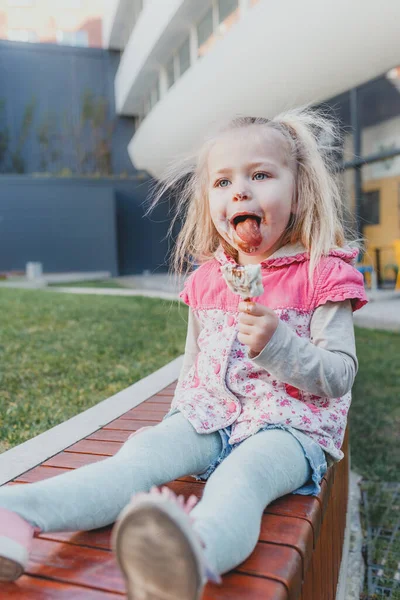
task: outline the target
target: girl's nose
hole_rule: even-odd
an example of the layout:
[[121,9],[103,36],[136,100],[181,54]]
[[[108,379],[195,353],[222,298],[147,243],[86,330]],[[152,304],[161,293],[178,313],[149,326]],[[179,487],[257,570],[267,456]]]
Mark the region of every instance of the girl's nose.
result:
[[237,201],[248,200],[250,199],[250,193],[248,192],[238,192],[233,195],[233,201]]

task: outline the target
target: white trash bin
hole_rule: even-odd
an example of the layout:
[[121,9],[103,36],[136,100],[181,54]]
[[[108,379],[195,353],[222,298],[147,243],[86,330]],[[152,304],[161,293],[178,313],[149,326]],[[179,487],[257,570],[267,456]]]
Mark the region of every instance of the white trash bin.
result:
[[29,280],[34,280],[41,279],[43,276],[43,267],[42,263],[38,262],[28,262],[26,265],[26,278]]

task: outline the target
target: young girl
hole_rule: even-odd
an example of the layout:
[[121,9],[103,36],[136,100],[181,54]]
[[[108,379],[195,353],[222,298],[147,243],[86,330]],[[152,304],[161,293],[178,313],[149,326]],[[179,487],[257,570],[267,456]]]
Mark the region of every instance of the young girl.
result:
[[[190,306],[185,358],[170,413],[159,425],[138,431],[113,458],[34,484],[0,489],[0,577],[4,580],[16,579],[25,568],[34,531],[78,530],[102,527],[115,521],[123,508],[112,538],[131,599],[200,600],[204,583],[230,570],[249,556],[257,543],[263,510],[273,500],[287,493],[318,494],[322,477],[330,463],[340,460],[352,385],[357,369],[352,313],[366,302],[362,277],[353,266],[358,251],[346,246],[337,183],[318,140],[333,131],[330,123],[316,113],[295,110],[271,120],[241,117],[204,143],[195,163],[170,174],[161,192],[184,180],[177,209],[185,218],[176,246],[175,266],[181,269],[187,256],[202,264],[186,281],[182,298]],[[228,289],[221,272],[222,265],[261,265],[264,292],[252,302],[244,302]],[[201,502],[176,498],[166,487],[162,491],[152,488],[190,473],[207,482]]]

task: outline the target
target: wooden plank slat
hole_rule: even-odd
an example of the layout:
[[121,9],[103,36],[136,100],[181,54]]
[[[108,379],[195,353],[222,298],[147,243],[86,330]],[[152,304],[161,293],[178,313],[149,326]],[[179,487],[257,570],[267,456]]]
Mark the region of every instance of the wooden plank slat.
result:
[[104,592],[86,587],[72,585],[44,579],[24,575],[15,583],[1,583],[1,598],[16,600],[108,600],[120,600],[125,596],[119,593]]
[[325,579],[324,588],[326,600],[331,600],[331,598],[335,598],[334,587],[335,580],[338,576],[338,571],[339,565],[336,564],[332,541],[335,536],[337,536],[337,528],[339,524],[333,519],[333,509],[332,496],[331,501],[328,505],[324,526],[321,530],[319,542],[320,551],[322,556],[321,558],[323,575]]
[[339,569],[341,560],[342,550],[344,539],[345,517],[346,516],[345,509],[343,506],[343,499],[344,491],[343,487],[344,481],[344,475],[343,468],[345,465],[345,458],[341,462],[336,465],[337,473],[335,488],[332,489],[333,507],[333,520],[335,521],[337,529],[336,528],[335,561],[333,572],[334,574],[333,591],[335,591],[337,579],[339,575]]
[[61,452],[50,459],[42,463],[42,466],[61,467],[65,468],[72,469],[95,463],[105,459],[105,457],[91,454],[82,454],[63,451],[65,452]]
[[222,585],[218,585],[210,583],[206,586],[202,600],[288,600],[287,588],[281,583],[260,577],[255,577],[231,572],[223,577],[223,581]]
[[337,476],[336,469],[336,465],[333,466],[335,484],[334,484],[331,491],[328,512],[328,522],[333,521],[335,522],[335,528],[330,531],[331,536],[330,555],[331,561],[332,581],[330,586],[330,590],[333,595],[334,581],[338,573],[338,567],[337,563],[339,555],[339,532],[341,524],[337,518],[338,514],[337,497],[337,488],[340,483],[339,477]]
[[336,596],[335,589],[335,581],[339,574],[339,564],[336,563],[337,557],[335,554],[335,540],[337,540],[337,529],[341,525],[334,520],[334,500],[332,494],[328,505],[325,523],[324,522],[325,528],[324,535],[321,535],[321,540],[320,544],[321,552],[325,552],[325,544],[329,547],[327,558],[331,557],[331,561],[324,560],[326,577],[327,577],[327,582],[326,586],[333,598]]
[[175,393],[175,389],[173,390],[168,390],[159,392],[148,399],[150,400],[155,401],[159,401],[157,400],[164,398],[170,399],[171,402],[173,398]]
[[254,575],[258,577],[262,576],[268,579],[281,582],[287,589],[289,600],[296,600],[299,596],[301,591],[302,577],[302,563],[300,554],[294,548],[266,543],[259,542],[249,558],[236,568],[235,570],[239,572]]
[[107,456],[111,456],[115,455],[118,450],[122,447],[123,443],[119,442],[111,441],[104,441],[96,440],[84,439],[65,449],[66,454],[69,452],[78,453],[100,455]]
[[318,539],[313,553],[313,563],[312,561],[313,569],[312,571],[313,575],[312,581],[313,589],[313,600],[322,600],[323,596],[323,588],[322,565],[322,555],[320,549],[320,544]]
[[265,512],[269,514],[273,514],[285,516],[291,516],[305,519],[311,524],[314,534],[314,548],[318,538],[321,525],[321,508],[319,503],[316,498],[311,496],[291,495],[287,495],[276,500],[268,506]]
[[316,590],[314,582],[314,559],[312,558],[308,568],[307,573],[304,579],[302,588],[302,592],[299,600],[318,600],[318,597],[314,594],[319,592]]
[[36,537],[34,541],[30,558],[26,572],[30,575],[38,576],[64,583],[72,583],[76,585],[83,585],[91,588],[108,592],[122,593],[126,590],[113,553],[109,551],[62,543]]
[[132,409],[128,411],[123,415],[121,415],[120,419],[141,419],[139,420],[148,419],[155,419],[159,421],[168,413],[169,409],[167,406],[164,408],[157,408],[157,406],[149,405],[149,407],[137,407]]
[[62,542],[75,545],[108,550],[111,550],[111,545],[110,540],[111,536],[112,526],[108,526],[103,528],[89,531],[59,532],[44,533],[37,536],[42,539],[52,540],[58,542]]
[[19,476],[19,477],[14,480],[19,483],[34,483],[34,482],[46,479],[65,473],[71,470],[64,468],[48,467],[44,467],[40,465],[32,469]]
[[172,397],[170,396],[156,396],[145,401],[140,405],[144,406],[148,406],[150,404],[154,405],[163,406],[167,405],[170,406],[171,404]]
[[[332,574],[332,563],[331,565],[332,546],[324,547],[322,540],[327,541],[329,533],[326,522],[321,528],[315,552],[317,555],[319,568],[317,575],[320,581],[320,594],[321,600],[327,600],[330,596],[330,590]],[[328,569],[328,561],[330,564],[331,569]],[[329,517],[327,521],[329,524]]]
[[313,529],[308,521],[294,517],[279,516],[270,514],[264,514],[262,520],[260,534],[260,541],[273,543],[277,545],[284,545],[289,546],[297,550],[302,559],[302,577],[304,578],[311,560],[313,548]]
[[129,431],[125,431],[114,429],[101,429],[88,436],[85,440],[109,441],[118,442],[125,442],[128,438],[131,432]]
[[108,424],[103,428],[106,430],[122,430],[132,432],[137,430],[142,427],[149,426],[153,426],[159,423],[159,419],[155,418],[152,420],[140,419],[124,419],[120,418]]

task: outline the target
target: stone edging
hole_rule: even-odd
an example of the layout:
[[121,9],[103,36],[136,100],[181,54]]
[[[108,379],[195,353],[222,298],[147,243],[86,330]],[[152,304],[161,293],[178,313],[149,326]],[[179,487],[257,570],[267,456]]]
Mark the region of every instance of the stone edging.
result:
[[7,451],[0,455],[0,486],[43,462],[69,446],[81,440],[146,400],[167,386],[173,383],[178,377],[184,356],[180,356],[155,372],[114,395],[66,421],[27,441]]
[[364,574],[364,566],[362,554],[362,535],[359,512],[360,495],[359,484],[361,477],[353,471],[349,470],[349,489],[347,506],[346,525],[342,553],[342,557],[335,600],[358,600],[362,589]]

